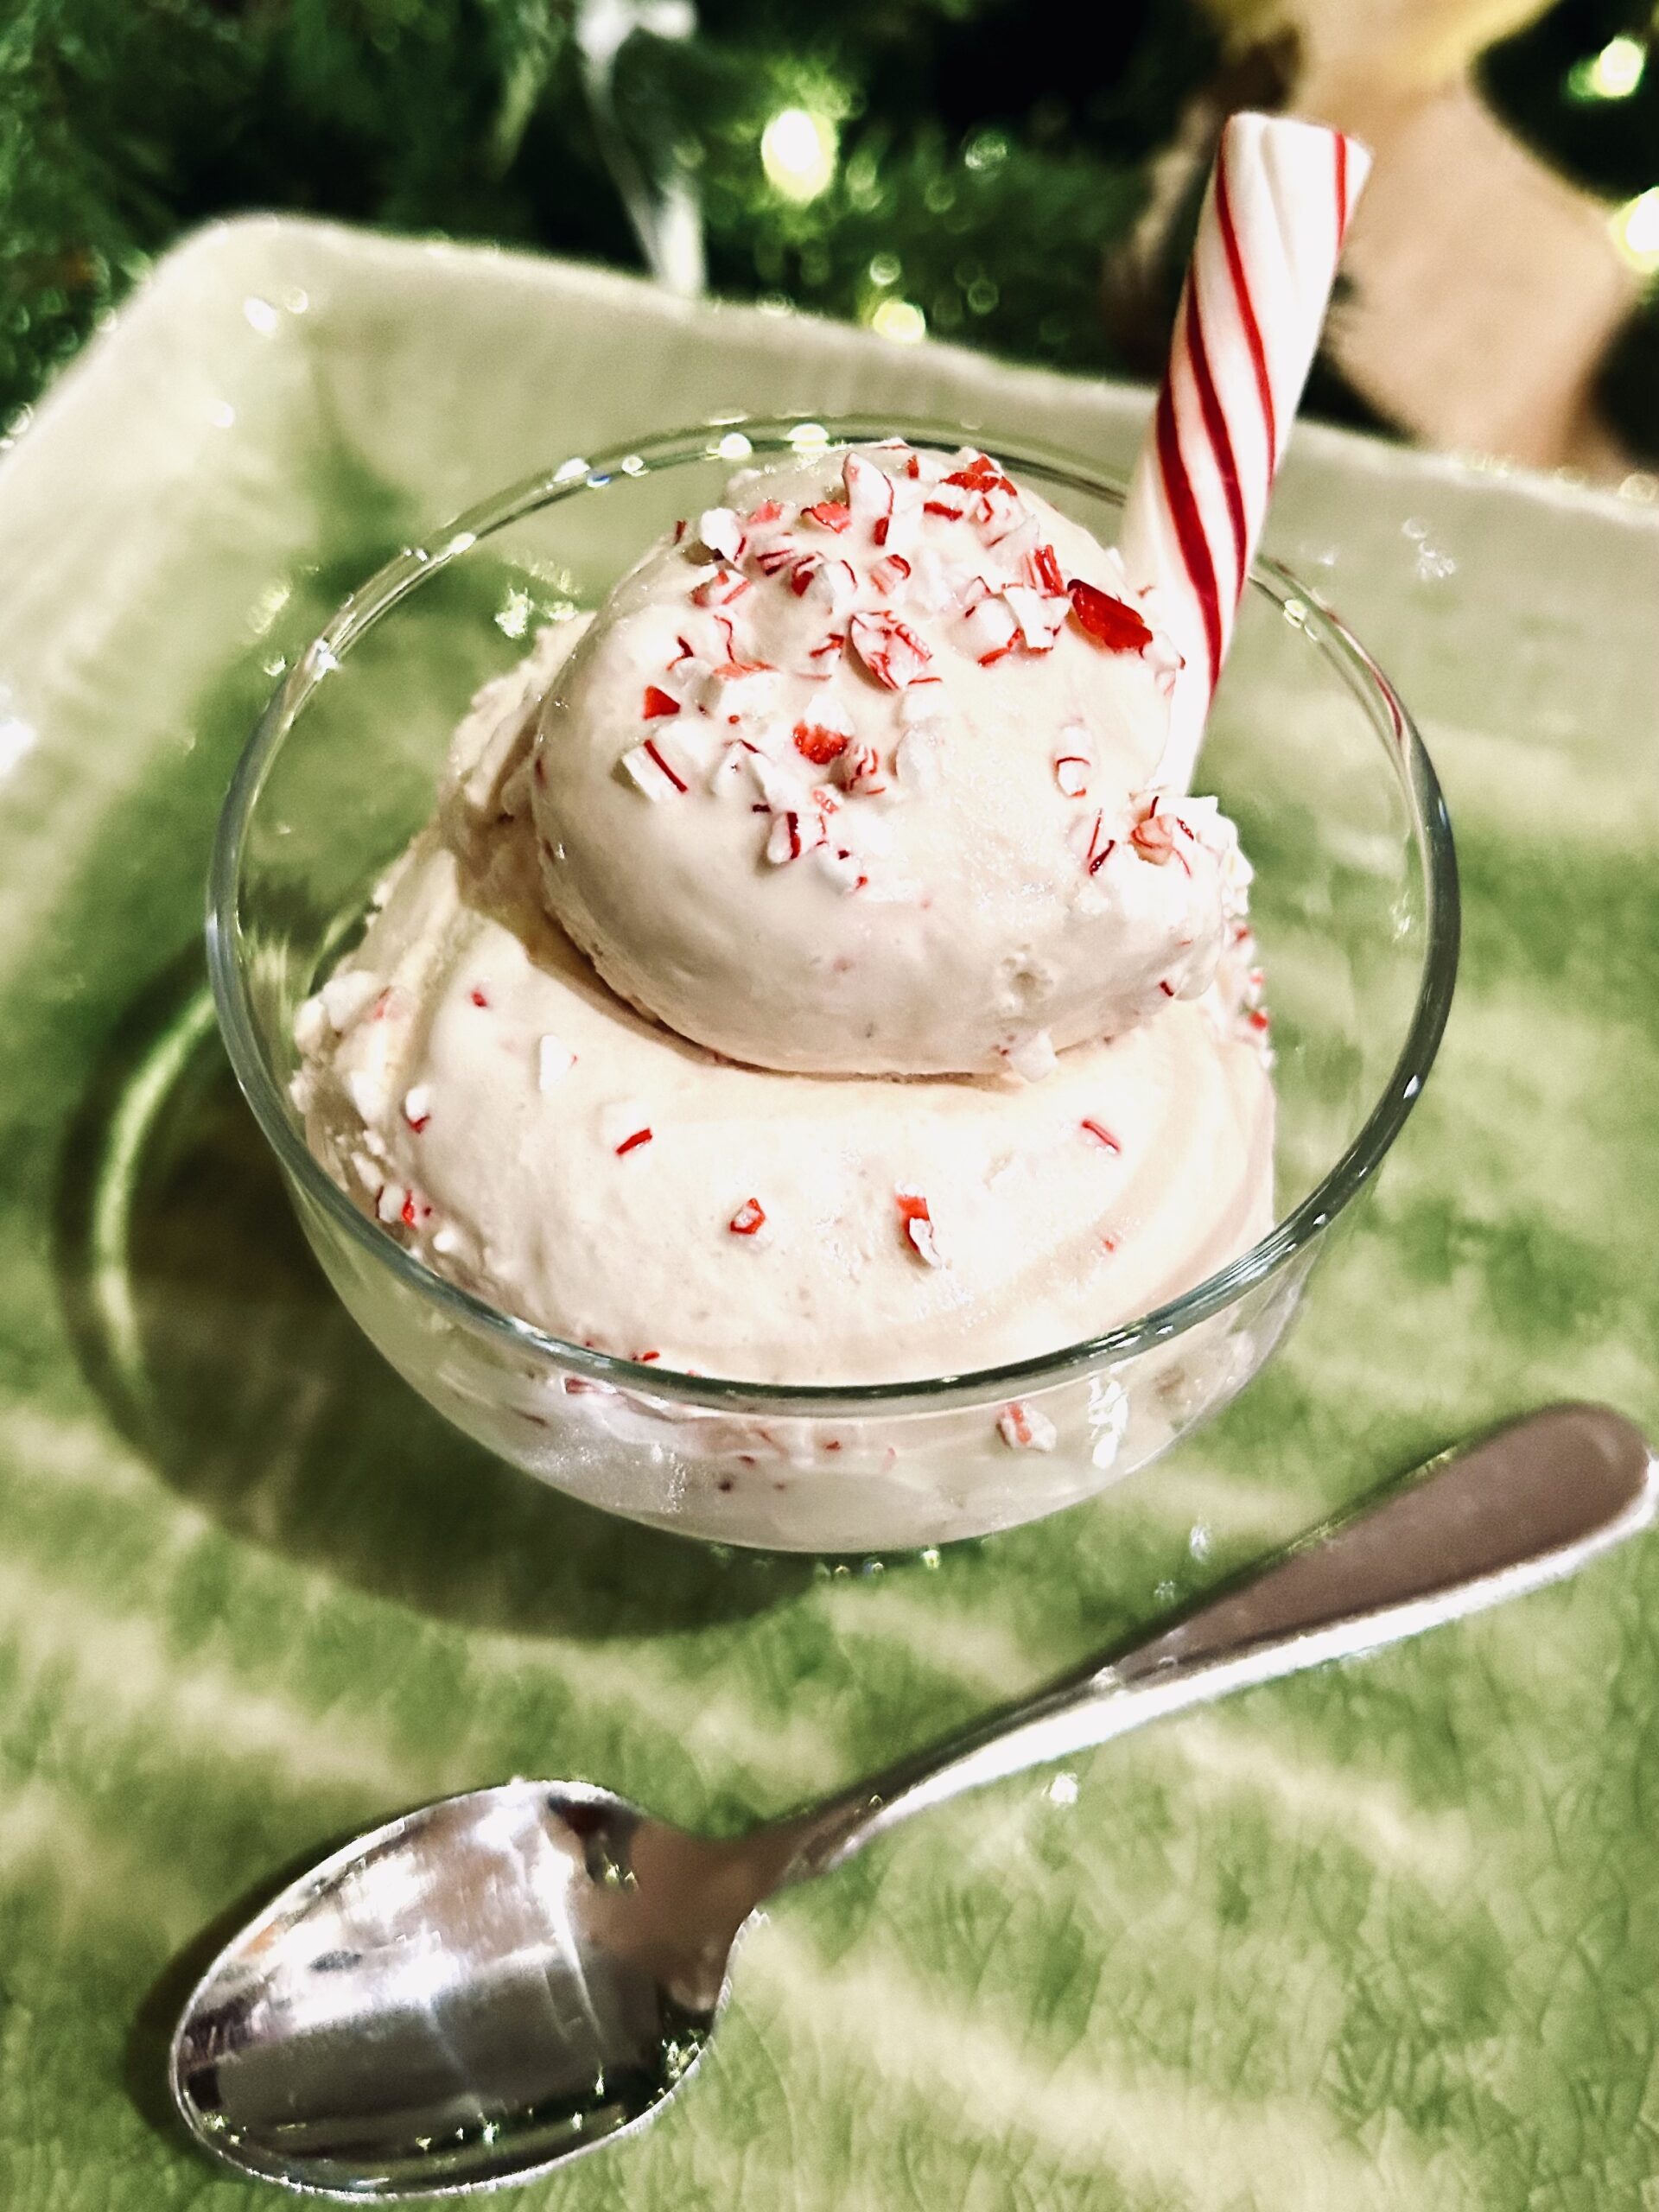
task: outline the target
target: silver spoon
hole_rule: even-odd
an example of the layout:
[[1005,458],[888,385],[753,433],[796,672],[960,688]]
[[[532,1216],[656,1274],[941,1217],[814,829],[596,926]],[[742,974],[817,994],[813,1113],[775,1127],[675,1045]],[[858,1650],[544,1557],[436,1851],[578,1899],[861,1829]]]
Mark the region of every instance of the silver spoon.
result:
[[640,2124],[679,2088],[700,2056],[727,1993],[734,1942],[757,1908],[779,1891],[830,1871],[910,1816],[969,1789],[1103,1742],[1147,1721],[1320,1662],[1376,1648],[1562,1578],[1653,1518],[1659,1464],[1634,1426],[1605,1408],[1566,1404],[1541,1411],[1441,1461],[1128,1651],[809,1809],[728,1841],[686,1834],[586,1784],[518,1781],[428,1805],[354,1840],[288,1888],[224,1950],[190,1997],[171,2047],[171,2083],[180,2111],[200,2141],[232,2166],[300,2190],[357,2200],[453,2193],[531,2178]]

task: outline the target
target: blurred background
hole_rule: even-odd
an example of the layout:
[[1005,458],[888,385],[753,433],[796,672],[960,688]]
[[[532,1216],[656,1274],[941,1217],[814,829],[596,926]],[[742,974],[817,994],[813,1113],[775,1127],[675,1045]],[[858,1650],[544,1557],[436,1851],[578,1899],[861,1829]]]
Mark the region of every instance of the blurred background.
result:
[[1308,410],[1436,445],[1563,468],[1659,497],[1659,59],[1651,0],[1116,0],[1109,6],[1036,9],[1027,0],[6,0],[0,31],[0,427],[20,428],[34,396],[178,233],[217,215],[265,207],[552,251],[650,271],[665,284],[859,321],[899,345],[933,335],[1077,372],[1155,377],[1216,128],[1232,106],[1290,107],[1359,133],[1377,153]]

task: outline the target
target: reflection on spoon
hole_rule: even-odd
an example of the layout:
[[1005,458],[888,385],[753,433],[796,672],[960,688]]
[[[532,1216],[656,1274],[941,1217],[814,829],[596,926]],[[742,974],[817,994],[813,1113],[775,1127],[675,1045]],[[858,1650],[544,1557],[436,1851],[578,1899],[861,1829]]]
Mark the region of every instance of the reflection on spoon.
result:
[[644,2120],[677,2090],[701,2055],[727,1992],[734,1941],[758,1906],[779,1890],[830,1870],[913,1813],[987,1782],[1076,1751],[1229,1691],[1387,1643],[1558,1580],[1651,1521],[1659,1467],[1636,1427],[1602,1408],[1559,1405],[1509,1426],[1324,1531],[1136,1647],[818,1806],[728,1841],[684,1834],[599,1789],[521,1781],[437,1802],[359,1838],[283,1891],[218,1958],[188,2001],[170,2054],[174,2096],[194,2135],[232,2166],[293,2187],[362,2202],[528,2180]]

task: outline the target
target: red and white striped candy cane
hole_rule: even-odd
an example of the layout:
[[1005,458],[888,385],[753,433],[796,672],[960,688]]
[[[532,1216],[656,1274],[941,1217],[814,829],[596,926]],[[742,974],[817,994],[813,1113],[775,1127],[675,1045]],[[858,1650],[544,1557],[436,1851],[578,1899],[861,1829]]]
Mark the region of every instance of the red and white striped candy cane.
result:
[[1225,122],[1188,266],[1163,383],[1131,483],[1120,543],[1131,582],[1158,588],[1160,620],[1185,658],[1172,701],[1171,733],[1157,780],[1175,791],[1188,786],[1279,462],[1316,346],[1348,221],[1371,163],[1369,153],[1356,139],[1307,122],[1242,111]]

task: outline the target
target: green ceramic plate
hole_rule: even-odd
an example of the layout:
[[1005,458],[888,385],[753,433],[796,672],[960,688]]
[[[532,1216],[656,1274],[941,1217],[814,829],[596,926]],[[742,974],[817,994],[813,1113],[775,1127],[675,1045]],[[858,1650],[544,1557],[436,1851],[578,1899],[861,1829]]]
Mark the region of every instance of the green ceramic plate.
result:
[[[690,310],[593,272],[262,221],[189,244],[54,393],[0,465],[0,2203],[10,2212],[152,2212],[263,2201],[194,2160],[164,2117],[162,2045],[203,1935],[289,1861],[397,1806],[518,1770],[596,1777],[680,1820],[728,1823],[782,1808],[1039,1681],[1467,1428],[1554,1394],[1604,1395],[1658,1429],[1659,1087],[1659,517],[1650,506],[1300,432],[1272,549],[1316,578],[1396,676],[1427,726],[1458,822],[1467,900],[1465,981],[1440,1068],[1358,1230],[1319,1278],[1291,1347],[1218,1426],[1121,1491],[1050,1523],[933,1558],[839,1567],[713,1553],[601,1521],[500,1469],[443,1428],[356,1338],[306,1255],[210,1030],[197,945],[202,869],[219,796],[272,671],[351,584],[434,518],[559,454],[719,410],[903,409],[1127,459],[1142,399],[753,312]],[[1513,1611],[1349,1669],[1268,1690],[945,1812],[779,1910],[745,1951],[734,2011],[706,2069],[657,2130],[504,2203],[780,2212],[1079,2207],[1276,2211],[1651,2206],[1659,2170],[1659,1550],[1650,1541]]]

